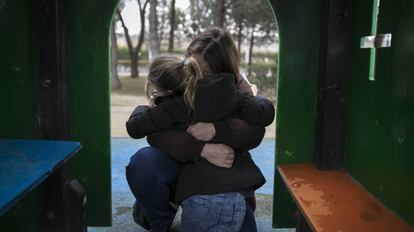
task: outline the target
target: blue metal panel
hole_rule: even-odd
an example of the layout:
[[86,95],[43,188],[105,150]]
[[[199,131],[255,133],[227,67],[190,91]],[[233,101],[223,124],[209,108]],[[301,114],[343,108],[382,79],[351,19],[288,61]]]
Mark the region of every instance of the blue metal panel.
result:
[[28,140],[0,140],[0,216],[8,210],[24,196],[47,178],[50,174],[71,157],[81,148],[81,144],[78,142],[56,141]]

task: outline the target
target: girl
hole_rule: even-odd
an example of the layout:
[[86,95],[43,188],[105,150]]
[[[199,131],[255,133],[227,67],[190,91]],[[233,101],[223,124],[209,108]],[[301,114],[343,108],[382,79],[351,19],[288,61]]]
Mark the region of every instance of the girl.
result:
[[[195,209],[203,209],[196,212],[204,212],[203,215],[193,214],[189,217],[183,216],[183,229],[188,227],[185,218],[194,219],[197,224],[201,226],[199,219],[203,217],[207,227],[218,220],[208,217],[210,211],[204,207],[218,204],[210,199],[211,195],[188,197],[201,193],[229,192],[239,190],[236,194],[241,193],[246,197],[253,195],[252,189],[240,182],[252,180],[260,185],[263,180],[260,172],[251,160],[248,150],[258,146],[264,134],[264,128],[247,124],[243,121],[235,119],[227,119],[210,123],[198,123],[189,127],[189,134],[182,130],[174,129],[155,133],[147,137],[149,143],[153,146],[141,149],[132,157],[127,169],[127,179],[131,189],[137,199],[137,207],[134,207],[134,218],[137,223],[144,226],[142,218],[142,210],[154,231],[167,231],[176,211],[175,207],[169,203],[177,187],[176,199],[187,198],[183,203],[184,208]],[[205,76],[218,74],[224,72],[231,73],[236,80],[238,87],[248,93],[249,89],[238,76],[238,63],[237,52],[229,34],[223,30],[213,29],[202,34],[192,42],[188,50],[188,55],[198,61],[201,65],[201,71]],[[246,212],[241,231],[256,231],[252,205],[245,204]],[[217,166],[228,167],[233,163],[234,153],[233,149],[223,143],[230,144],[239,153],[243,155],[237,156],[231,169],[218,168]],[[237,197],[216,194],[216,200],[231,199],[237,199]],[[218,104],[225,100],[233,98],[224,96],[220,101],[214,101]],[[237,168],[250,163],[254,165],[246,165],[249,168],[242,170]],[[200,136],[200,132],[210,131],[207,136]],[[177,177],[181,167],[181,173],[177,184]],[[206,92],[212,94],[217,91],[213,90]],[[182,165],[174,160],[182,161]],[[215,170],[204,172],[199,170]],[[184,210],[191,214],[191,210]],[[195,100],[196,109],[198,104]],[[132,127],[130,132],[134,133]],[[176,94],[170,91],[169,94]]]
[[[149,69],[147,93],[151,92],[151,87],[156,90],[157,96],[150,98],[151,103],[155,105],[154,109],[148,106],[138,106],[127,123],[127,129],[132,138],[139,138],[162,130],[181,129],[185,130],[194,122],[214,122],[231,116],[240,118],[250,123],[266,126],[272,122],[274,115],[274,110],[271,102],[263,98],[254,98],[246,96],[236,88],[234,75],[227,73],[221,73],[204,77],[196,60],[191,56],[183,59],[171,54],[165,54],[155,58]],[[231,168],[234,162],[235,167],[231,169],[219,169],[205,160],[201,159],[191,164],[185,164],[179,176],[175,200],[183,206],[182,227],[183,231],[201,231],[227,228],[231,231],[239,231],[245,215],[245,198],[250,190],[258,188],[264,183],[264,179],[260,171],[249,156],[245,156],[245,151],[236,149],[236,157],[230,155],[219,167]],[[217,217],[213,220],[203,220],[201,224],[199,220],[209,215]],[[233,215],[229,219],[227,215]],[[203,184],[192,184],[198,182]],[[211,207],[206,209],[206,205]]]
[[151,106],[157,106],[153,108],[149,106],[138,106],[135,110],[126,124],[127,130],[130,136],[134,138],[141,138],[161,130],[180,129],[186,130],[193,122],[214,122],[229,117],[233,113],[233,117],[237,117],[249,123],[263,126],[267,126],[273,121],[274,111],[272,103],[268,100],[258,96],[255,98],[246,96],[242,91],[236,88],[236,77],[230,73],[221,73],[204,77],[200,68],[196,60],[191,56],[183,59],[176,55],[170,54],[164,54],[155,58],[150,65],[146,91],[148,100]]

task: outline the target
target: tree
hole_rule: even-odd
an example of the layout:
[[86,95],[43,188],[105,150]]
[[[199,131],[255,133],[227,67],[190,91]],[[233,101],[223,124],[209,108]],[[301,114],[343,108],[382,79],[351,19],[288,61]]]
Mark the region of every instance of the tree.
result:
[[175,18],[176,20],[175,5],[175,0],[173,0],[171,1],[170,10],[169,18],[170,24],[169,40],[168,47],[168,52],[173,52],[174,48],[174,32],[176,27]]
[[160,21],[159,20],[158,33],[159,42],[160,46],[161,46],[163,42],[164,36],[166,30],[165,28],[167,21],[166,13],[163,10],[159,17]]
[[255,38],[254,33],[255,33],[255,29],[256,25],[254,24],[253,24],[249,27],[251,27],[250,37],[250,41],[248,57],[248,76],[252,75],[251,74],[252,68],[252,58],[254,42]]
[[[182,10],[179,8],[175,7],[175,16],[173,20],[174,22],[174,28],[173,35],[172,33],[173,38],[170,37],[171,35],[171,30],[169,31],[169,44],[171,39],[172,41],[173,39],[172,45],[173,47],[172,52],[176,51],[176,47],[181,48],[184,46],[187,46],[187,42],[189,41],[185,39],[188,38],[188,34],[189,30],[188,29],[189,21],[191,20],[188,16],[188,9],[186,10]],[[169,27],[170,30],[171,28],[171,21],[172,20],[168,19]],[[183,42],[185,42],[185,45],[183,45]]]
[[134,47],[131,40],[128,29],[125,23],[121,14],[121,11],[118,7],[117,11],[117,15],[119,19],[121,22],[124,32],[130,57],[131,65],[131,78],[135,78],[139,77],[138,63],[140,54],[144,40],[145,28],[145,18],[146,8],[149,2],[149,0],[145,0],[144,4],[142,4],[141,0],[137,0],[139,6],[140,14],[140,32],[139,37],[137,43],[138,44]]
[[116,29],[116,24],[117,20],[115,18],[112,23],[111,30],[111,88],[114,89],[121,89],[122,87],[122,85],[118,76],[118,72],[117,70],[118,66],[117,55],[118,48],[117,43],[117,39],[115,31]]
[[190,19],[184,23],[187,23],[184,27],[184,32],[188,38],[192,38],[201,33],[202,30],[214,26],[214,14],[215,0],[190,0],[190,4],[189,11]]
[[231,7],[231,19],[235,22],[236,26],[238,46],[240,52],[240,50],[243,38],[243,34],[248,34],[249,47],[248,52],[248,72],[250,76],[252,69],[252,56],[254,47],[257,42],[265,42],[272,39],[276,29],[274,18],[272,12],[268,3],[262,0],[253,0],[249,1],[237,0],[231,0],[231,4],[229,4]]
[[225,10],[226,12],[225,5],[225,0],[216,0],[215,7],[215,18],[214,16],[215,25],[218,27],[223,28],[225,19]]
[[160,43],[158,35],[158,27],[157,8],[157,0],[150,0],[150,4],[149,21],[149,40],[151,55],[152,57],[158,55],[160,51]]
[[231,6],[230,13],[230,18],[233,19],[234,24],[235,28],[234,28],[236,32],[237,44],[238,51],[241,53],[241,47],[243,40],[243,33],[244,25],[246,22],[248,11],[247,7],[245,7],[246,2],[242,0],[232,0],[230,5],[229,3],[230,8]]
[[226,13],[225,0],[216,0],[216,7],[215,11],[216,15],[215,14],[214,21],[216,26],[222,28],[224,27],[225,13]]

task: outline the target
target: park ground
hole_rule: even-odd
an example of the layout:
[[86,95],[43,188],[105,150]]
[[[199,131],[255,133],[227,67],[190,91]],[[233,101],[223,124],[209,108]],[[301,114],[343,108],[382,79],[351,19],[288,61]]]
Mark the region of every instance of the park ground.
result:
[[[123,86],[122,90],[112,91],[111,100],[112,158],[112,190],[113,226],[109,228],[89,228],[88,231],[95,232],[107,232],[111,231],[118,232],[135,232],[146,231],[134,223],[132,217],[132,205],[135,199],[129,189],[125,177],[125,167],[129,161],[129,157],[142,147],[147,146],[145,139],[136,140],[128,138],[125,128],[125,122],[136,105],[146,103],[144,85],[145,87],[145,78],[132,79],[128,77],[120,77]],[[291,229],[275,229],[271,228],[273,189],[274,155],[275,142],[274,135],[274,125],[267,127],[266,137],[258,148],[251,151],[253,158],[263,173],[267,180],[266,184],[256,191],[257,205],[257,209],[255,213],[259,232],[269,232],[273,231],[280,232],[291,232],[295,230]],[[179,231],[180,225],[180,210],[172,227],[172,231]]]

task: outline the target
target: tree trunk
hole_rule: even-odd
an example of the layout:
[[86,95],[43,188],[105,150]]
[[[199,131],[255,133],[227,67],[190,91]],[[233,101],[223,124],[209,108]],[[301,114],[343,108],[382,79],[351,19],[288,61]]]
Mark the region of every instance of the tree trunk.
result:
[[118,17],[121,22],[124,32],[125,37],[127,44],[128,50],[130,55],[131,67],[131,78],[139,77],[138,76],[138,71],[133,69],[132,66],[134,49],[132,43],[129,33],[129,31],[127,27],[126,26],[120,11],[121,10],[117,9],[117,13]]
[[248,67],[248,76],[251,76],[252,68],[252,57],[253,53],[254,39],[254,35],[255,29],[254,31],[255,25],[254,26],[253,24],[251,33],[250,38],[250,45],[249,50]]
[[158,21],[156,7],[157,9],[157,0],[150,0],[150,4],[149,21],[149,39],[151,55],[150,59],[151,61],[152,57],[158,55],[160,51],[160,46],[158,34]]
[[131,71],[135,68],[136,77],[139,77],[138,63],[139,55],[140,51],[141,51],[144,40],[145,26],[145,11],[140,14],[144,16],[141,17],[141,26],[140,33],[137,44],[136,49],[134,49],[133,53],[133,57],[131,57]]
[[121,89],[122,87],[118,74],[117,67],[118,69],[117,54],[118,49],[117,44],[117,40],[115,30],[116,25],[116,21],[115,19],[112,23],[111,30],[111,88],[115,90],[117,89]]
[[160,18],[161,20],[159,24],[158,36],[159,40],[160,48],[162,43],[162,42],[164,38],[165,24],[166,18],[166,14],[162,13]]
[[223,28],[225,19],[225,0],[216,0],[215,21],[215,25],[218,27]]
[[171,1],[170,14],[170,30],[169,37],[168,52],[172,53],[174,50],[174,39],[175,23],[175,0],[173,0]]
[[[134,69],[134,71],[135,77],[139,77],[139,72],[138,68],[139,64],[139,57],[142,47],[144,41],[145,29],[145,16],[147,4],[149,3],[149,0],[145,0],[144,6],[142,6],[140,0],[137,0],[138,2],[139,7],[140,11],[140,21],[141,25],[140,29],[140,33],[137,44],[136,48],[134,50],[131,55],[131,74]],[[133,77],[132,74],[131,77]]]
[[243,34],[242,36],[243,25],[241,20],[238,24],[238,37],[237,35],[238,43],[238,50],[240,57],[242,52],[241,50],[242,40],[242,38]]
[[135,49],[131,54],[130,52],[131,59],[130,63],[131,67],[131,78],[137,78],[139,77],[138,62],[138,53]]

